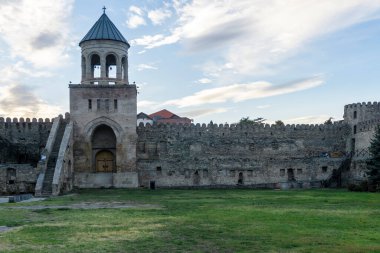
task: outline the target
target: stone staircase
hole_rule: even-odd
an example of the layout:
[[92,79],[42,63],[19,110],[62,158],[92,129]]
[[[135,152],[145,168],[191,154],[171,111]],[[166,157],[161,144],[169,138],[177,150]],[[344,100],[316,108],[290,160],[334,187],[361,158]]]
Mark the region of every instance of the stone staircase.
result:
[[351,161],[352,160],[351,157],[349,157],[345,159],[337,170],[334,169],[331,175],[328,179],[323,182],[323,186],[325,187],[338,188],[342,187],[342,174],[350,169]]
[[52,150],[49,156],[47,163],[47,167],[44,178],[42,190],[41,195],[44,196],[50,196],[52,193],[52,185],[54,174],[56,163],[57,160],[60,147],[64,133],[66,125],[68,125],[63,120],[59,126]]

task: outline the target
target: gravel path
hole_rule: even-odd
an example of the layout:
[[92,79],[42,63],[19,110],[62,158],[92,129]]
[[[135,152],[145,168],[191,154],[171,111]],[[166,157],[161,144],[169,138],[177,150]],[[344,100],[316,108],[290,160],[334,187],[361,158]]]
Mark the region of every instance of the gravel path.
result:
[[118,202],[84,202],[80,203],[64,205],[41,205],[19,206],[8,206],[4,208],[19,209],[35,210],[48,209],[105,209],[103,208],[111,209],[132,208],[158,208],[160,207],[156,205],[144,204],[126,203]]

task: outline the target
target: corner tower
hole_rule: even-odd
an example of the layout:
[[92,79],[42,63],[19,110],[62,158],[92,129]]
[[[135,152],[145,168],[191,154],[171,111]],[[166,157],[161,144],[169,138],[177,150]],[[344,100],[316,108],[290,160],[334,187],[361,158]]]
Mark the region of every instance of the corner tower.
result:
[[103,14],[80,42],[81,54],[82,75],[80,84],[70,84],[70,107],[71,119],[74,123],[74,142],[73,146],[74,160],[74,185],[81,188],[114,187],[138,187],[138,180],[136,166],[136,142],[137,138],[136,129],[136,85],[130,85],[128,81],[128,50],[130,45],[106,14],[104,8]]

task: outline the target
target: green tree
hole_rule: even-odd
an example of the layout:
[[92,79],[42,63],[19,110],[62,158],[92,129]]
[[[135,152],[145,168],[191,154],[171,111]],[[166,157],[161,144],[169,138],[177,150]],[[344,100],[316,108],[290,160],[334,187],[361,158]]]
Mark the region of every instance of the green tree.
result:
[[239,124],[251,124],[256,125],[263,124],[266,119],[259,117],[255,119],[251,119],[248,117],[244,117],[240,119]]
[[371,155],[371,158],[367,160],[367,165],[368,187],[370,191],[380,191],[380,126],[378,126],[375,132],[373,139],[372,139],[370,144],[369,151]]
[[284,122],[280,120],[276,120],[278,121],[275,121],[275,125],[280,126],[285,126]]
[[332,119],[334,118],[332,117],[331,117],[323,123],[326,125],[329,125],[333,124]]

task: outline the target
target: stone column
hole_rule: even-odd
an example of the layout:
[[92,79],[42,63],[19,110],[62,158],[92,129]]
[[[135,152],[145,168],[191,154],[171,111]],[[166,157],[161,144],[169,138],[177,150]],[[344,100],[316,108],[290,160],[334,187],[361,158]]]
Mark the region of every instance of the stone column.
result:
[[106,74],[106,60],[104,55],[102,55],[100,59],[101,69],[101,75],[100,75],[102,82],[101,80],[99,84],[107,84],[107,82],[105,80],[107,79]]
[[85,56],[86,62],[86,69],[85,78],[83,79],[86,79],[81,81],[88,81],[86,80],[91,79],[93,78],[92,74],[93,75],[91,66],[91,62],[88,56]]
[[124,76],[123,78],[126,84],[129,84],[128,75],[128,56],[125,57],[124,70]]
[[117,80],[121,80],[122,78],[122,72],[121,59],[117,58],[116,63],[116,78]]

